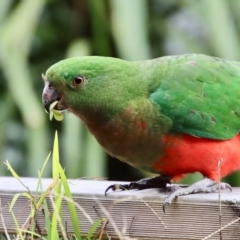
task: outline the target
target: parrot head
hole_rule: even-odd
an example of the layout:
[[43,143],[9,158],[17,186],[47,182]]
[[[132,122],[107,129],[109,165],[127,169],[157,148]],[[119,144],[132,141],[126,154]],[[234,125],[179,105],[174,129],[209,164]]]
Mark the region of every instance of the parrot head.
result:
[[131,100],[143,92],[141,84],[138,84],[141,76],[137,77],[139,75],[139,70],[137,66],[134,62],[130,62],[114,58],[106,57],[79,57],[63,60],[53,65],[47,70],[46,75],[42,75],[45,84],[42,95],[42,101],[46,111],[49,113],[49,109],[52,103],[57,101],[57,103],[54,107],[55,110],[62,111],[67,110],[74,113],[80,117],[82,117],[82,113],[96,110],[105,112],[118,111],[126,102]]

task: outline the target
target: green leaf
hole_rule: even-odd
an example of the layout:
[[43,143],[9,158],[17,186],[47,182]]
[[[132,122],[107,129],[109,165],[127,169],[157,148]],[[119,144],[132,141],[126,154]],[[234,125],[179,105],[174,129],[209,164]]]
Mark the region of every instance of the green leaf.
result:
[[[36,192],[37,194],[39,191],[40,186],[41,188],[41,179],[44,171],[51,155],[51,152],[50,152],[47,157],[46,160],[45,160],[40,172],[38,172],[38,178],[39,176],[38,181]],[[41,189],[42,191],[42,188]]]
[[13,211],[12,212],[12,208],[11,211],[10,211],[12,215],[12,217],[16,226],[16,228],[17,232],[20,237],[21,240],[24,240],[22,233],[22,229],[20,228],[17,220]]
[[14,205],[19,197],[20,196],[23,194],[19,193],[17,194],[15,194],[12,200],[9,208],[9,212],[11,212]]
[[94,236],[93,235],[99,225],[100,226],[104,221],[104,219],[100,219],[94,223],[91,227],[87,235],[87,240],[92,240],[90,239]]
[[41,196],[36,205],[36,208],[39,209],[42,203],[46,198],[50,192],[56,185],[57,184],[59,179],[54,179],[54,180],[50,185],[41,195]]
[[30,217],[32,219],[33,219],[36,213],[36,209],[32,207],[31,206]]
[[[79,240],[81,240],[81,236],[80,234],[79,223],[77,213],[74,204],[71,202],[67,201],[73,225],[75,237]],[[68,198],[73,199],[69,186],[66,176],[63,169],[62,168],[60,164],[59,163],[59,168],[60,178],[61,178],[64,189],[65,194]]]
[[7,159],[6,162],[3,163],[6,164],[11,173],[16,179],[20,180],[19,176],[18,175],[11,166],[9,162],[8,161]]
[[62,198],[60,195],[55,201],[53,204],[55,204],[53,213],[51,225],[52,225],[51,234],[51,238],[53,239],[57,239],[55,240],[59,239],[57,224],[58,222],[58,218],[59,216],[61,220],[61,215],[60,217],[61,211],[60,213],[61,209]]
[[48,237],[48,239],[52,239],[51,236],[51,229],[52,227],[51,220],[49,212],[48,204],[46,200],[47,199],[44,199],[43,204],[44,213],[45,219],[45,223],[47,234],[46,234]]
[[58,165],[59,167],[59,155],[58,140],[58,134],[56,130],[55,135],[53,147],[52,165],[52,175],[54,179],[57,179],[59,176]]

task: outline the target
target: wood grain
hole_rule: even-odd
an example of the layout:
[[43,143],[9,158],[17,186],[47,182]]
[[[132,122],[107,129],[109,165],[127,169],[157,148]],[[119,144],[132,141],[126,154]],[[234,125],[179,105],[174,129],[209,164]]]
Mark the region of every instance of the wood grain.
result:
[[[85,236],[93,223],[100,218],[104,218],[108,223],[105,222],[107,234],[113,239],[199,239],[203,239],[219,229],[219,210],[218,193],[202,194],[195,194],[187,196],[179,197],[171,206],[167,206],[165,215],[162,210],[162,204],[168,193],[162,193],[157,189],[151,189],[139,191],[111,192],[106,196],[104,194],[105,189],[114,182],[94,180],[69,180],[69,182],[74,199],[79,204],[78,215],[80,220],[81,232]],[[9,233],[15,233],[15,226],[9,209],[9,205],[14,195],[20,192],[26,192],[26,190],[16,179],[9,177],[0,177],[0,193],[1,207],[0,232],[4,232],[3,225],[3,221]],[[233,188],[232,193],[227,190],[221,191],[222,211],[222,225],[223,227],[240,217],[240,188]],[[30,211],[29,202],[26,197],[20,197],[17,201],[14,207],[14,212],[18,220],[20,226],[24,225],[29,216]],[[240,239],[240,222],[236,221],[222,231],[223,239]],[[67,202],[63,200],[63,216],[65,223],[65,227],[68,233],[73,233]],[[34,178],[20,178],[26,184],[34,195],[38,179]],[[36,218],[39,229],[44,232],[44,215],[42,211],[39,211]],[[52,183],[52,179],[42,179],[43,190],[45,189]],[[219,239],[219,232],[208,239]],[[53,210],[49,199],[49,207],[51,214]]]

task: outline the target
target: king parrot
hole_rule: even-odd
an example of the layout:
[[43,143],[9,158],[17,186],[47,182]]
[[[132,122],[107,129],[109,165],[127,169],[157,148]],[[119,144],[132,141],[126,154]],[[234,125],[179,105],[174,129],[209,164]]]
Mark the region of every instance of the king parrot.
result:
[[75,114],[83,121],[102,147],[112,156],[137,168],[160,174],[154,178],[145,179],[125,185],[112,185],[105,191],[120,189],[143,189],[151,187],[168,187],[171,180],[180,178],[185,174],[199,172],[203,175],[203,179],[187,187],[177,189],[167,197],[163,205],[163,209],[179,196],[199,192],[215,192],[220,185],[220,189],[231,188],[229,184],[220,182],[221,178],[235,171],[240,168],[240,63],[200,54],[187,54],[175,56],[168,56],[150,60],[132,62],[110,57],[91,56],[70,58],[59,62],[50,67],[43,77],[45,83],[42,98],[47,113],[51,104],[57,101],[53,109],[61,111],[66,110]]

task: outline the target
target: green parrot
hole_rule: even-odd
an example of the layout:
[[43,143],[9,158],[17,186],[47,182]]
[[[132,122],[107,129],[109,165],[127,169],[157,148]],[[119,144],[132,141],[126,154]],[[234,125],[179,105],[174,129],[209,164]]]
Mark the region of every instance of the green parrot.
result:
[[123,185],[112,185],[106,190],[129,189],[143,189],[155,187],[163,188],[170,187],[171,180],[179,179],[185,174],[196,172],[200,172],[205,178],[187,187],[175,189],[164,201],[163,209],[179,196],[199,192],[213,192],[217,190],[219,185],[221,189],[232,188],[229,184],[220,182],[222,177],[240,169],[240,63],[198,54],[187,54],[176,56],[167,56],[151,60],[131,62],[115,58],[94,56],[70,58],[59,62],[49,68],[43,78],[45,83],[42,98],[46,111],[49,112],[52,105],[54,103],[53,109],[57,112],[67,110],[75,114],[85,123],[89,130],[108,154],[137,168],[159,174],[159,176]]

